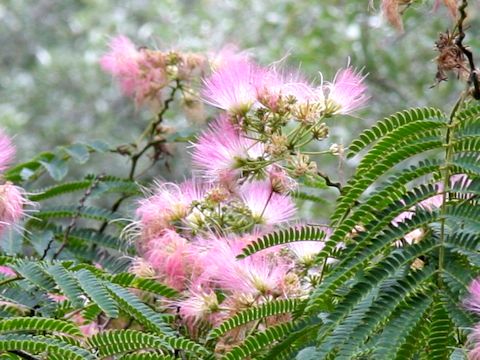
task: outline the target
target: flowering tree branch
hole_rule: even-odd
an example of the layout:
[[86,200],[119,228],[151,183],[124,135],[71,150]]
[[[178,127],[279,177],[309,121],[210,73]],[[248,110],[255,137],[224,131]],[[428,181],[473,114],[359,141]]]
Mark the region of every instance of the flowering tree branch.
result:
[[474,62],[472,52],[462,43],[465,37],[464,26],[464,22],[467,17],[466,9],[468,6],[468,0],[462,0],[462,2],[458,9],[459,11],[459,17],[456,26],[458,30],[458,35],[456,39],[455,43],[465,56],[468,60],[470,71],[468,82],[469,84],[473,84],[474,89],[473,90],[472,95],[476,100],[480,100],[480,86],[479,82],[478,75]]

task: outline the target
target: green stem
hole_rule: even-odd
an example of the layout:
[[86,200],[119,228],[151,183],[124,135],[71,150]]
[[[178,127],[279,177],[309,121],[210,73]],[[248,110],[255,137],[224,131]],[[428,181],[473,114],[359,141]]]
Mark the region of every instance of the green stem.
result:
[[[440,222],[441,226],[440,230],[439,247],[439,259],[438,268],[439,272],[443,272],[445,257],[445,245],[446,223],[446,213],[447,205],[449,200],[450,174],[451,161],[453,154],[452,147],[453,143],[452,140],[454,136],[454,131],[456,126],[455,122],[455,115],[465,100],[465,99],[469,91],[464,91],[457,101],[450,115],[445,136],[445,166],[443,174],[443,184],[442,203],[440,211]],[[439,278],[439,282],[441,283],[441,278]]]
[[1,281],[0,282],[0,287],[5,285],[11,282],[18,281],[24,279],[22,276],[18,276],[16,277],[12,277],[5,279]]

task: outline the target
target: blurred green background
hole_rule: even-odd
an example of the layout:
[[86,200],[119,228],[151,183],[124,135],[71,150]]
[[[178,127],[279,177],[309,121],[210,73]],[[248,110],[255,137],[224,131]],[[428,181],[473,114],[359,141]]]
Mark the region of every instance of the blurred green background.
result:
[[[267,64],[287,56],[286,63],[298,67],[311,78],[320,79],[319,72],[327,79],[332,79],[337,69],[348,62],[368,74],[367,81],[371,98],[369,105],[353,117],[346,117],[333,120],[330,141],[347,144],[358,132],[378,119],[404,108],[425,105],[438,106],[448,111],[458,95],[461,85],[453,79],[432,89],[436,72],[434,44],[439,32],[451,27],[453,21],[443,7],[433,12],[433,1],[417,2],[404,14],[405,33],[400,34],[387,24],[380,14],[378,0],[373,11],[367,1],[341,0],[246,0],[238,1],[192,0],[72,1],[39,0],[35,1],[3,0],[0,7],[0,124],[16,137],[20,160],[25,160],[39,152],[55,146],[88,139],[101,138],[114,145],[131,141],[141,132],[152,114],[143,109],[136,109],[132,100],[123,96],[111,77],[100,70],[98,60],[106,50],[109,37],[120,34],[130,37],[136,44],[151,47],[200,51],[214,51],[231,42],[252,52],[261,63]],[[480,48],[479,1],[470,4],[470,15],[474,22],[468,32],[467,43],[473,48]],[[120,170],[128,164],[121,157],[118,162],[100,161],[92,166]],[[169,174],[160,169],[158,175],[166,178],[179,177],[188,167],[188,161],[177,162],[177,172]],[[318,164],[332,173],[337,165],[335,158]],[[181,114],[170,113],[170,125],[184,124]],[[181,159],[186,159],[186,145],[178,145],[177,150]],[[354,166],[353,162],[346,165],[347,171]]]

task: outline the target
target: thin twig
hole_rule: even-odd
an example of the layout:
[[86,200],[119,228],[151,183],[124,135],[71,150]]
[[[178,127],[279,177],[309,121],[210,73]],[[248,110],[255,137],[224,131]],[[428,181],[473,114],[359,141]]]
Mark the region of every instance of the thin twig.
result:
[[[85,192],[78,204],[76,211],[64,233],[63,240],[58,250],[53,255],[52,259],[56,259],[64,249],[66,247],[70,233],[75,227],[82,210],[84,207],[86,201],[91,194],[93,190],[97,187],[104,177],[104,175],[100,175],[95,177],[88,189]],[[42,257],[42,261],[45,258],[53,242],[53,238],[47,246]]]
[[25,279],[21,276],[18,276],[14,277],[10,277],[1,281],[0,282],[0,287],[5,285],[11,282],[22,280]]
[[455,43],[465,56],[468,60],[469,65],[470,69],[470,74],[469,78],[468,83],[474,85],[473,97],[478,100],[480,99],[480,86],[478,76],[474,62],[472,52],[462,43],[465,37],[464,26],[464,22],[467,18],[467,14],[466,9],[468,5],[468,0],[463,0],[461,4],[458,9],[459,11],[459,17],[456,26],[458,30],[458,35],[456,39]]
[[[177,79],[175,87],[173,87],[169,97],[165,100],[162,109],[158,114],[155,120],[150,124],[148,128],[150,129],[148,136],[148,140],[144,147],[135,153],[131,155],[131,166],[129,171],[128,180],[134,181],[136,177],[136,172],[139,159],[152,147],[154,147],[165,141],[163,140],[155,140],[155,134],[158,127],[163,120],[164,115],[168,111],[170,104],[174,101],[175,97],[177,91],[182,88],[180,83]],[[124,194],[112,205],[111,210],[112,213],[117,211],[118,209],[125,200],[131,196],[128,194]],[[102,234],[106,229],[108,225],[108,221],[103,222],[98,231],[99,234]]]
[[342,188],[343,188],[340,182],[335,182],[330,179],[329,176],[323,173],[318,171],[317,174],[320,177],[324,179],[327,186],[337,188],[340,193],[342,192]]
[[32,360],[38,360],[38,358],[32,356],[27,353],[23,352],[24,351],[11,350],[7,352],[17,355],[23,359]]

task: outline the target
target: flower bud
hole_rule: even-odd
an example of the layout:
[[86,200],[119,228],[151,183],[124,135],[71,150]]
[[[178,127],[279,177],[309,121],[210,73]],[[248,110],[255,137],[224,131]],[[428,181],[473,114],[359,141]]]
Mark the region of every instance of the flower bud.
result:
[[312,131],[312,135],[314,139],[318,140],[322,140],[328,137],[329,135],[329,130],[328,126],[324,123],[321,123],[313,128],[311,131]]
[[274,192],[281,194],[286,194],[294,190],[297,186],[296,181],[289,177],[287,173],[282,168],[277,165],[273,165],[272,169],[269,172],[269,177],[272,188]]
[[138,257],[133,260],[131,265],[129,269],[129,273],[130,272],[137,276],[144,278],[154,278],[156,275],[155,271],[151,265],[148,262],[141,258]]
[[288,138],[284,135],[273,134],[270,139],[270,143],[266,146],[266,152],[275,157],[279,158],[285,155],[288,151]]
[[312,125],[321,117],[324,110],[323,103],[317,102],[306,102],[302,103],[297,103],[292,106],[292,114],[299,122]]
[[329,149],[332,155],[339,156],[343,156],[344,152],[344,146],[341,144],[332,144]]
[[290,159],[291,162],[293,166],[293,175],[296,177],[301,177],[301,176],[310,174],[312,175],[316,173],[317,171],[317,166],[315,162],[310,160],[309,155],[299,154],[297,156]]

